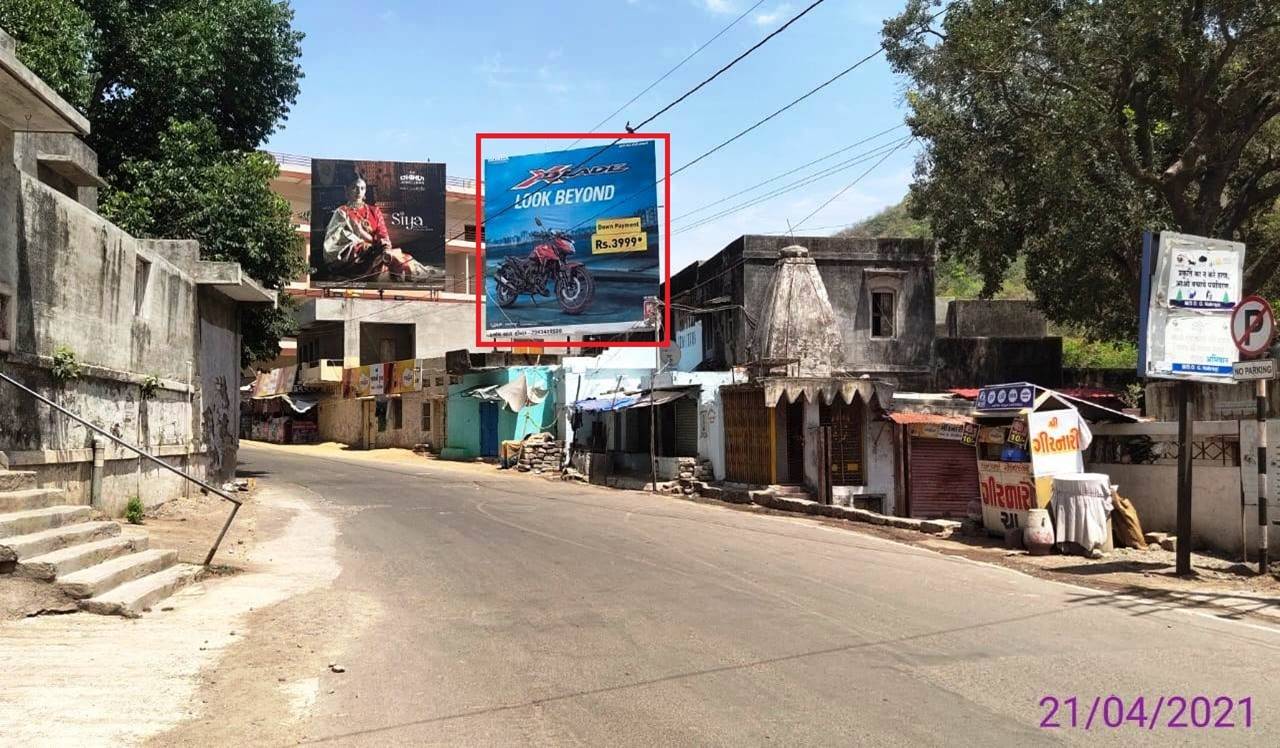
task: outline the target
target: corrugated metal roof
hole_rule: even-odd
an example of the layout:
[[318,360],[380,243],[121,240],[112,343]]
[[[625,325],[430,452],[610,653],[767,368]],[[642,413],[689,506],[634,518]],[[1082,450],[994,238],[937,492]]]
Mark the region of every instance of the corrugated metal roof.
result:
[[906,425],[913,424],[936,423],[963,424],[972,423],[971,419],[961,416],[943,414],[910,412],[892,412],[886,414],[889,419],[898,424]]

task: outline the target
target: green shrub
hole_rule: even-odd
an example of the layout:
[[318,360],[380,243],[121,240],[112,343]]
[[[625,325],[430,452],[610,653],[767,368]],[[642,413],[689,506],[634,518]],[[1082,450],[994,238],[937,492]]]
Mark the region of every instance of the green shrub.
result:
[[131,524],[142,524],[144,517],[144,507],[141,500],[138,496],[134,496],[129,499],[125,512],[125,518]]
[[57,382],[64,383],[78,379],[81,374],[81,366],[73,350],[66,346],[60,345],[55,349],[52,357],[53,361],[51,372]]

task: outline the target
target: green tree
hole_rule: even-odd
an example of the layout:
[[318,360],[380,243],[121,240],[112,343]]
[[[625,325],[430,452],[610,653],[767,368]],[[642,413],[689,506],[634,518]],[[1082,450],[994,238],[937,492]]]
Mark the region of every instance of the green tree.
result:
[[1246,288],[1268,290],[1280,261],[1276,232],[1268,230],[1280,189],[1280,4],[1223,0],[958,0],[942,11],[940,0],[910,0],[903,13],[885,23],[884,40],[891,65],[908,79],[909,125],[925,145],[911,191],[913,213],[927,218],[946,252],[979,268],[988,294],[998,288],[1014,259],[1025,255],[1027,285],[1049,317],[1100,338],[1129,339],[1135,334],[1142,229],[1168,229],[1248,242]]
[[[289,204],[268,188],[278,171],[272,159],[255,151],[284,118],[299,92],[301,34],[291,28],[293,14],[287,2],[272,0],[37,0],[0,0],[0,25],[15,37],[19,57],[66,99],[85,112],[91,124],[89,143],[98,154],[100,171],[111,186],[102,194],[102,214],[140,237],[199,239],[204,259],[238,261],[246,272],[270,288],[279,288],[301,271],[301,241],[289,226]],[[278,337],[292,330],[288,309],[247,310],[242,321],[245,359],[270,358],[278,352]]]

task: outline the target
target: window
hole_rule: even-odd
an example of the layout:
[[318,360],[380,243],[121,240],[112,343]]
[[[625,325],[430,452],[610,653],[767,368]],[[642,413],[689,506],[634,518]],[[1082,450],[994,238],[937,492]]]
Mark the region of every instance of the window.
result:
[[14,314],[16,307],[10,294],[6,292],[5,288],[0,287],[0,353],[11,349],[14,332]]
[[871,296],[871,338],[895,338],[895,294],[890,291],[872,291]]
[[423,399],[421,411],[421,431],[425,434],[431,433],[432,429],[431,425],[432,415],[432,406],[431,402]]
[[135,315],[141,316],[145,305],[146,296],[150,273],[151,263],[140,256],[137,256],[135,274]]
[[473,224],[464,224],[463,231],[463,240],[470,242],[476,242],[476,226]]

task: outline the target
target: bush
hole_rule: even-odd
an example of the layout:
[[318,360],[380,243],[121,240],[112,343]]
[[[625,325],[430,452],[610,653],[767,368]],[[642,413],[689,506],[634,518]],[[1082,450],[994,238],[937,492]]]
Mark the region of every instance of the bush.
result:
[[53,353],[53,364],[51,370],[53,377],[60,383],[64,383],[78,379],[81,374],[81,367],[74,351],[66,346],[58,346]]
[[129,499],[125,512],[125,518],[131,524],[142,524],[144,517],[144,508],[143,504],[138,496],[134,496]]

